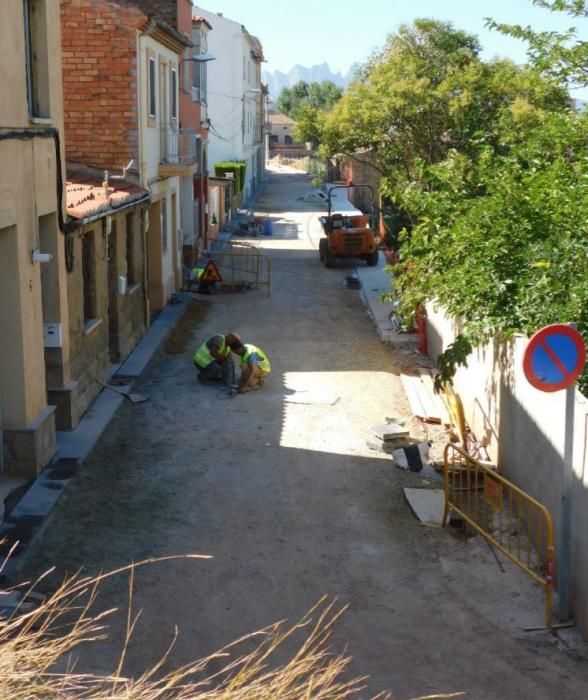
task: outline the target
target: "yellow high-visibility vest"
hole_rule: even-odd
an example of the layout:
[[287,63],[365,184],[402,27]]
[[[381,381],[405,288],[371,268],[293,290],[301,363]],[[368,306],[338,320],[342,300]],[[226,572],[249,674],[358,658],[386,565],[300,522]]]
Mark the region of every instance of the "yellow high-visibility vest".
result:
[[[193,362],[203,369],[216,360],[210,353],[207,344],[210,339],[208,339],[197,350],[193,357]],[[231,350],[227,345],[225,336],[221,334],[222,343],[218,353],[224,357],[229,357]]]
[[260,358],[259,366],[263,371],[267,373],[271,372],[271,365],[265,353],[259,348],[254,345],[250,344],[244,344],[245,351],[241,357],[240,364],[242,366],[246,364],[250,355],[255,352]]

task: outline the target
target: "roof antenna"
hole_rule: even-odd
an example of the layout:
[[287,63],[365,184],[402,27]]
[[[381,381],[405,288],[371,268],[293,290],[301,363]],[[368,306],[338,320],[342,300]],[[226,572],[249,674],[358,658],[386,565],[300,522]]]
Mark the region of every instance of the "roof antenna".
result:
[[134,159],[131,159],[127,165],[123,168],[122,173],[121,175],[110,175],[111,180],[112,179],[124,179],[126,176],[127,171],[134,165]]

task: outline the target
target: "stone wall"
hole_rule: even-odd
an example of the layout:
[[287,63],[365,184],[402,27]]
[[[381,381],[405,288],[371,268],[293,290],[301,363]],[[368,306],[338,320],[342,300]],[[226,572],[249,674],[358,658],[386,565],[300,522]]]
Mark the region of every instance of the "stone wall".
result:
[[[141,229],[140,205],[126,210],[111,217],[108,225],[106,217],[85,226],[76,233],[74,248],[74,269],[68,276],[68,294],[69,298],[71,365],[72,377],[77,384],[69,399],[71,405],[67,408],[58,406],[58,424],[60,428],[70,429],[74,427],[102,388],[95,379],[106,380],[111,376],[111,364],[122,362],[132,350],[145,332],[144,256]],[[94,257],[93,272],[95,316],[92,320],[84,319],[84,287],[82,253],[82,241],[84,236],[93,236]],[[132,240],[130,259],[133,269],[127,267],[127,225],[131,228]],[[118,286],[118,277],[124,277],[128,280],[126,293],[120,293]],[[59,397],[52,397],[55,403],[59,403]],[[69,419],[70,425],[64,425]]]

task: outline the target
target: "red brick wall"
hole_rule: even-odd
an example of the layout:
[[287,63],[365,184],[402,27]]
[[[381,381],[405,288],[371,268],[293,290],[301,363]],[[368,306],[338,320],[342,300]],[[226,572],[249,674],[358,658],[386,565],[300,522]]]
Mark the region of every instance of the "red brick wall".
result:
[[137,31],[145,24],[146,16],[134,6],[108,0],[61,0],[61,11],[65,138],[66,160],[102,169],[119,170],[133,157],[138,163],[138,127]]

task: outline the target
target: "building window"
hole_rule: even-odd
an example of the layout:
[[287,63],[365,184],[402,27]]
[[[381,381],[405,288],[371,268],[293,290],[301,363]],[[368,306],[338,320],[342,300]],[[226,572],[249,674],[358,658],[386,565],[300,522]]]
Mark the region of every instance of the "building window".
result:
[[171,93],[171,120],[176,122],[177,118],[177,71],[174,67],[171,70],[171,83],[170,87]]
[[271,136],[270,134],[270,144],[278,144],[279,142],[279,137],[276,135],[272,134]]
[[96,309],[96,287],[95,264],[95,256],[94,233],[90,232],[82,235],[82,273],[83,295],[83,302],[84,324],[87,324],[96,318],[97,314]]
[[201,61],[199,62],[194,62],[193,77],[194,75],[193,86],[193,100],[198,102],[207,103],[207,71],[206,62]]
[[134,224],[134,213],[129,213],[126,217],[126,255],[127,281],[128,285],[136,284],[135,267],[135,247]]
[[156,67],[155,58],[150,57],[149,60],[149,76],[148,74],[149,84],[148,96],[149,104],[149,117],[154,118],[156,117]]
[[160,208],[161,224],[161,228],[162,250],[165,254],[168,248],[168,232],[167,209],[167,201],[165,198],[161,200]]
[[48,57],[46,9],[44,0],[23,0],[25,47],[26,78],[29,115],[34,118],[49,118],[50,114],[49,105],[49,62]]

